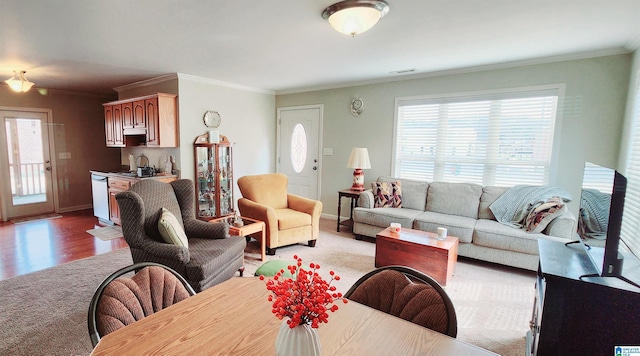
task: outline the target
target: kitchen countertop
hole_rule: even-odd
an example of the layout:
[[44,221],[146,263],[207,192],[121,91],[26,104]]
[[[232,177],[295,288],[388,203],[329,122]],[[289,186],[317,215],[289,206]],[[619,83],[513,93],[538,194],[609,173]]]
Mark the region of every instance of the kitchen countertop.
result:
[[127,178],[135,180],[142,179],[155,179],[174,178],[178,178],[178,176],[173,174],[169,174],[165,175],[161,173],[151,177],[139,177],[130,173],[126,172],[109,172],[95,171],[91,170],[90,173],[93,174],[108,177]]

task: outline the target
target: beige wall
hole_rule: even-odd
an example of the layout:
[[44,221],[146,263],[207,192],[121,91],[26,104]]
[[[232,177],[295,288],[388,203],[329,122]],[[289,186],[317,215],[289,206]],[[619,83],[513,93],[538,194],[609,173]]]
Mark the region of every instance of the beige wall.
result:
[[[272,93],[248,88],[240,88],[200,78],[186,76],[179,79],[180,110],[180,139],[181,143],[180,158],[183,178],[193,179],[195,174],[193,144],[196,137],[203,134],[212,129],[206,127],[203,122],[204,113],[208,110],[217,111],[222,117],[221,125],[216,129],[233,143],[233,167],[234,181],[244,175],[275,172],[275,142],[276,138],[275,97]],[[235,183],[234,201],[238,199],[240,195]]]
[[[106,147],[105,138],[104,117],[102,103],[115,99],[115,95],[111,96],[101,96],[76,93],[53,91],[40,91],[36,88],[24,94],[13,93],[5,86],[0,86],[0,106],[16,108],[34,108],[51,109],[52,116],[54,140],[53,144],[54,150],[51,154],[56,173],[57,186],[59,197],[58,211],[63,212],[92,207],[91,184],[89,170],[114,170],[118,165],[120,150]],[[57,157],[60,152],[71,152],[71,159],[62,160]]]
[[623,134],[620,147],[619,168],[624,175],[626,167],[626,161],[629,148],[630,137],[634,113],[640,113],[640,107],[635,107],[636,103],[635,97],[639,95],[638,90],[640,90],[640,50],[635,50],[631,67],[630,75],[628,96],[626,106]]
[[[391,175],[394,110],[395,98],[402,97],[478,91],[553,84],[565,84],[566,88],[564,105],[559,108],[560,118],[557,129],[560,139],[554,153],[556,159],[552,168],[550,184],[564,187],[578,200],[583,165],[585,160],[614,168],[617,164],[630,71],[631,54],[619,55],[457,74],[368,85],[276,96],[276,107],[316,104],[324,104],[324,120],[323,147],[333,149],[333,156],[323,156],[321,198],[324,205],[323,213],[337,215],[337,191],[349,187],[352,179],[352,169],[346,168],[347,158],[353,146],[368,147],[372,168],[364,171],[366,185],[381,175]],[[352,116],[349,110],[349,103],[356,95],[364,100],[364,112],[358,117]]]
[[[323,147],[333,148],[333,155],[322,157],[322,200],[325,214],[336,214],[337,191],[350,186],[352,170],[346,167],[346,161],[352,146],[369,147],[372,169],[365,171],[366,182],[372,182],[377,176],[390,174],[395,97],[478,91],[560,83],[566,86],[566,100],[561,109],[558,131],[560,138],[550,184],[562,186],[578,197],[583,162],[587,160],[614,168],[622,160],[619,156],[632,63],[632,55],[611,56],[433,77],[276,96],[269,92],[237,87],[195,77],[185,76],[150,85],[133,87],[108,97],[51,91],[43,96],[36,89],[20,96],[0,86],[0,106],[52,109],[55,129],[54,141],[60,212],[91,206],[89,170],[117,170],[121,164],[128,165],[128,153],[144,154],[157,166],[163,154],[174,155],[184,178],[193,178],[193,142],[195,137],[208,131],[201,119],[206,110],[216,110],[222,115],[222,125],[217,129],[234,143],[234,176],[274,172],[276,155],[276,107],[324,104]],[[179,94],[180,148],[171,149],[149,148],[105,148],[103,102],[150,94],[157,92]],[[364,99],[366,111],[359,117],[352,116],[347,107],[355,95]],[[58,160],[57,152],[71,152],[72,160]],[[637,71],[639,59],[636,54],[633,71]]]

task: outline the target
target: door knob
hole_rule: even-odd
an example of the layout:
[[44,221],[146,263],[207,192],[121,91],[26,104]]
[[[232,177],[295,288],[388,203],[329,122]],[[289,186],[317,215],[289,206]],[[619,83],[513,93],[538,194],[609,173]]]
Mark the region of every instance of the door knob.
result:
[[52,170],[51,169],[51,167],[46,167],[45,169],[48,171]]
[[315,166],[314,165],[313,170],[317,170],[317,167]]

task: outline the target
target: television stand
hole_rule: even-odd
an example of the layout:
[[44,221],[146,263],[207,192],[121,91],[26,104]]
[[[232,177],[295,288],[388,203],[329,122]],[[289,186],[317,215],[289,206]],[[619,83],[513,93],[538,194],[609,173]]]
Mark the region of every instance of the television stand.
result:
[[[580,277],[598,273],[585,251],[577,246],[554,241],[540,239],[538,242],[540,258],[532,316],[530,323],[531,330],[527,333],[527,355],[605,355],[612,354],[615,346],[640,345],[640,289],[617,278],[603,277]],[[635,278],[640,276],[640,263],[635,259],[625,256],[625,276]]]
[[640,289],[640,284],[636,283],[633,281],[623,276],[601,276],[597,274],[587,274],[589,275],[584,275],[579,277],[580,281],[590,277],[594,277],[611,278],[617,278],[639,289]]

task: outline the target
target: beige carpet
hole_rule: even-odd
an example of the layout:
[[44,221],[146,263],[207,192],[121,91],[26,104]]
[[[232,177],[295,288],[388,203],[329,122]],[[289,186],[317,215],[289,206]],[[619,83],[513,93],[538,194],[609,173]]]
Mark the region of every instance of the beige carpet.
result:
[[121,226],[104,226],[106,227],[94,228],[96,229],[87,230],[86,232],[100,239],[101,240],[106,241],[122,237],[123,235]]
[[[532,311],[535,287],[535,273],[460,257],[454,276],[445,288],[455,305],[458,321],[458,339],[481,347],[502,355],[522,355],[526,347],[525,337]],[[342,227],[343,232],[337,233],[335,220],[321,219],[321,236],[314,249],[302,244],[276,249],[276,256],[267,256],[267,260],[278,259],[293,260],[294,253],[300,256],[305,263],[312,262],[321,264],[320,274],[327,278],[330,268],[341,276],[341,280],[335,284],[341,292],[345,293],[359,277],[374,268],[375,242],[355,240],[346,227]],[[259,259],[259,245],[252,239],[247,248],[245,258],[246,276],[251,276],[262,263]]]
[[[87,355],[92,351],[86,324],[86,314],[92,294],[103,278],[119,268],[131,264],[130,251],[125,249],[69,263],[37,272],[0,281],[0,322],[4,327],[0,328],[0,355]],[[525,348],[524,336],[526,332],[532,308],[535,279],[534,273],[462,259],[458,262],[456,273],[446,288],[454,303],[458,318],[458,339],[504,355],[522,355]],[[302,244],[278,249],[276,256],[268,256],[268,259],[292,259],[293,254],[298,254],[306,261],[321,264],[320,274],[327,276],[330,269],[335,270],[343,279],[335,285],[344,293],[359,277],[373,268],[375,244],[367,241],[357,241],[347,232],[336,233],[334,220],[321,219],[321,236],[314,249]],[[247,279],[261,264],[258,245],[253,240],[249,245],[245,257]],[[267,300],[263,305],[246,306],[250,308],[269,308]]]

